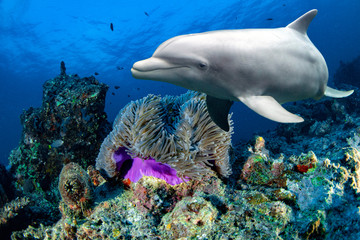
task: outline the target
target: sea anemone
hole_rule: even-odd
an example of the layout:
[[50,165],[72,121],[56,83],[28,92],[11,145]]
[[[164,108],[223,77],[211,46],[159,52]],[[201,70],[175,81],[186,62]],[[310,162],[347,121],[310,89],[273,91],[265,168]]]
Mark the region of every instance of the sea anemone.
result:
[[96,168],[105,170],[109,177],[119,176],[128,178],[132,181],[137,181],[142,175],[158,177],[173,185],[188,179],[200,179],[203,175],[208,174],[213,170],[217,171],[220,175],[227,177],[232,173],[229,162],[229,149],[231,145],[232,120],[228,120],[231,128],[229,132],[223,131],[213,122],[208,114],[204,94],[189,91],[179,97],[166,96],[162,98],[151,94],[139,100],[131,102],[120,111],[114,122],[112,131],[103,142],[96,162]]

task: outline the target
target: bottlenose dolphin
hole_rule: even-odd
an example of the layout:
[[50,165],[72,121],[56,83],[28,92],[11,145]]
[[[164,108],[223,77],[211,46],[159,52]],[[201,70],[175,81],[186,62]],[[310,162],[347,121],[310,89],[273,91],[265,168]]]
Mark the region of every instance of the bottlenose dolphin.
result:
[[327,86],[328,76],[328,68],[322,55],[309,39],[307,33],[308,26],[317,13],[315,9],[306,13],[285,27],[272,29],[257,29],[223,30],[177,36],[166,41],[158,47],[151,58],[136,62],[131,69],[133,77],[140,79],[146,79],[167,82],[189,89],[202,92],[207,94],[206,100],[208,111],[213,121],[225,131],[229,131],[228,114],[233,101],[240,101],[257,113],[271,120],[284,123],[293,123],[305,121],[299,116],[291,113],[282,107],[283,103],[311,98],[318,100],[324,95],[337,98],[349,96],[353,91],[341,91],[333,89]]

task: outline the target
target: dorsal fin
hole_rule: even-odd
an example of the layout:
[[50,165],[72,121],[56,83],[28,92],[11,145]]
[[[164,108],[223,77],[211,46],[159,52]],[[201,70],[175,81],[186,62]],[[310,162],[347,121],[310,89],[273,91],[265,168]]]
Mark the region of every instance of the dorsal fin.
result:
[[312,9],[314,10],[311,10],[306,13],[291,23],[287,25],[287,27],[295,30],[303,34],[306,34],[310,23],[317,14],[318,10],[316,9]]

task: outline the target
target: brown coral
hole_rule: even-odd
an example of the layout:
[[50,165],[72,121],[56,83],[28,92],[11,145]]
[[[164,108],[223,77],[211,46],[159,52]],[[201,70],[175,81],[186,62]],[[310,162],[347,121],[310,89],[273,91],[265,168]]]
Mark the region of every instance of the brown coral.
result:
[[77,209],[81,208],[82,209],[88,204],[91,199],[91,189],[90,180],[87,174],[83,168],[79,165],[73,162],[71,162],[64,166],[61,172],[59,182],[59,190],[63,201],[72,209]]
[[189,177],[193,179],[198,179],[212,171],[211,168],[214,164],[217,172],[224,176],[229,176],[231,172],[228,153],[231,143],[232,125],[232,121],[229,122],[231,127],[230,131],[226,132],[219,128],[211,119],[207,111],[204,94],[189,91],[178,97],[167,96],[162,98],[158,96],[150,95],[134,102],[130,102],[126,107],[122,109],[116,118],[113,125],[113,130],[104,141],[101,147],[96,164],[96,169],[104,169],[110,177],[114,177],[118,172],[113,153],[123,146],[131,157],[138,157],[145,160],[151,158],[161,163],[166,164],[177,171],[177,176],[182,178]]

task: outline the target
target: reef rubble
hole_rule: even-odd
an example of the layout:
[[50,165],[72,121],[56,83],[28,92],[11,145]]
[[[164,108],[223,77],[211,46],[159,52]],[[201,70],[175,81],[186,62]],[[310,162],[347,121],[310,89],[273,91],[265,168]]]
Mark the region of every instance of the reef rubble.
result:
[[[169,184],[165,180],[149,176],[144,176],[135,182],[118,174],[108,174],[94,169],[95,159],[99,151],[101,142],[89,158],[80,162],[72,161],[62,163],[57,171],[61,178],[53,178],[46,191],[31,191],[32,195],[17,183],[17,177],[13,182],[22,192],[22,196],[31,198],[6,199],[11,202],[0,207],[0,230],[9,223],[2,223],[3,216],[13,215],[12,221],[27,214],[36,194],[38,199],[46,199],[46,194],[54,193],[53,205],[59,207],[60,211],[45,207],[43,211],[55,211],[54,220],[46,222],[39,218],[37,224],[31,223],[21,229],[14,229],[11,235],[12,239],[201,239],[326,239],[360,239],[360,111],[357,107],[360,103],[360,91],[355,87],[347,85],[349,89],[355,88],[355,92],[350,98],[333,100],[325,98],[317,102],[309,100],[285,107],[293,108],[308,120],[299,124],[280,124],[275,130],[256,136],[249,141],[231,145],[227,148],[228,162],[231,167],[231,175],[221,174],[210,162],[205,166],[209,171],[194,178],[189,177],[187,181],[176,184]],[[182,146],[192,146],[191,151],[206,151],[195,147],[199,137],[196,141],[192,138]],[[219,146],[218,142],[208,142],[207,146],[212,150]],[[167,124],[178,122],[173,114],[167,119]],[[132,145],[126,146],[136,153],[136,142],[131,141]],[[143,121],[139,126],[150,126],[148,121]],[[142,157],[146,159],[156,159],[150,154]],[[116,158],[110,155],[109,162],[116,162]],[[115,146],[108,151],[118,150],[120,145]],[[80,128],[73,131],[84,131]],[[194,125],[190,130],[199,126]],[[126,132],[130,136],[137,136]],[[159,134],[153,138],[163,136]],[[181,155],[175,155],[180,159]]]

